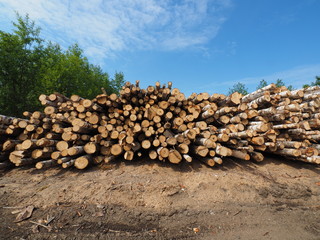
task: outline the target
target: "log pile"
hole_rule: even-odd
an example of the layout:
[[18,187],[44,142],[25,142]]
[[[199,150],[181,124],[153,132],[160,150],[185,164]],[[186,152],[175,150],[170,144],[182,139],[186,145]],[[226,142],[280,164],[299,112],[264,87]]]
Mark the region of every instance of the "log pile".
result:
[[269,124],[271,131],[275,133],[273,137],[275,141],[266,141],[264,146],[259,151],[273,153],[293,160],[297,160],[319,164],[320,162],[320,156],[318,156],[320,135],[320,113],[320,102],[319,98],[320,94],[320,89],[318,86],[302,89],[290,91],[284,87],[277,88],[273,83],[271,85],[247,95],[242,98],[242,102],[249,104],[249,109],[259,112],[255,120],[258,120],[260,124]]
[[38,169],[56,166],[66,168],[74,166],[79,169],[83,169],[93,164],[108,163],[117,159],[129,161],[143,157],[153,160],[165,161],[175,164],[185,161],[190,162],[198,160],[210,166],[219,165],[229,157],[245,160],[263,161],[265,153],[272,153],[290,159],[320,164],[319,152],[320,148],[320,87],[312,87],[305,89],[290,91],[284,87],[277,88],[273,83],[245,96],[236,92],[230,95],[201,93],[187,97],[176,88],[172,88],[172,82],[161,86],[159,82],[145,89],[140,88],[138,80],[134,85],[128,82],[123,87],[119,96],[115,94],[108,95],[104,93],[91,100],[74,95],[69,98],[60,94],[42,95],[38,98],[44,107],[44,112],[23,112],[26,119],[14,118],[0,115],[0,146],[2,150],[0,157],[0,169],[11,165],[20,166],[33,164]]

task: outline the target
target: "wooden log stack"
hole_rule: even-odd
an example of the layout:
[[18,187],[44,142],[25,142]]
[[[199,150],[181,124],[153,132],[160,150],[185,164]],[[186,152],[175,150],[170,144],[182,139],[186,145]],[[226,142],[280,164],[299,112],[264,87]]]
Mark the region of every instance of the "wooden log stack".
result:
[[84,169],[91,165],[123,159],[129,161],[145,157],[153,161],[165,161],[175,164],[185,161],[190,162],[198,160],[210,166],[222,164],[225,159],[232,158],[262,162],[265,153],[272,153],[290,159],[320,164],[320,110],[320,87],[312,87],[305,89],[290,91],[284,87],[277,88],[273,83],[245,96],[236,92],[230,95],[201,93],[187,97],[176,88],[172,88],[172,82],[162,86],[159,82],[142,90],[137,80],[135,84],[127,82],[122,88],[119,95],[104,93],[91,100],[75,95],[67,97],[57,93],[47,96],[42,94],[39,99],[44,107],[44,112],[23,113],[26,119],[15,118],[0,115],[0,146],[2,150],[0,157],[0,168],[11,166],[35,165],[37,169],[58,166],[65,168],[74,167]]
[[319,99],[320,93],[320,89],[318,86],[302,89],[290,91],[284,87],[277,88],[273,83],[271,85],[243,97],[242,102],[249,102],[249,109],[258,111],[258,115],[256,119],[265,124],[269,124],[273,133],[275,132],[274,141],[266,141],[265,146],[260,150],[263,151],[273,153],[293,160],[297,160],[319,164],[320,162],[319,152],[320,114],[316,114],[320,112],[320,103]]

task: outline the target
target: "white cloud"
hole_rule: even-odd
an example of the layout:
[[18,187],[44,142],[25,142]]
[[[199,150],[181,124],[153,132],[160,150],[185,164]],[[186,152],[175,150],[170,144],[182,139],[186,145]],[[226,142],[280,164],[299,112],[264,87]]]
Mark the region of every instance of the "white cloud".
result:
[[31,19],[41,26],[44,36],[65,46],[77,41],[89,56],[110,57],[119,51],[128,50],[154,49],[173,50],[203,45],[215,37],[225,19],[225,11],[231,7],[231,0],[186,0],[182,1],[160,0],[83,0],[79,1],[63,0],[0,0],[0,14],[14,20],[14,10],[23,15],[28,12]]

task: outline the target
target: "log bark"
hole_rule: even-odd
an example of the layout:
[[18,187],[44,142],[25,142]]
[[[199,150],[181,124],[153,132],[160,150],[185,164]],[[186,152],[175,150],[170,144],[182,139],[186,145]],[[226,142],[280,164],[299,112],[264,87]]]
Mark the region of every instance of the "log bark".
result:
[[51,159],[49,160],[48,160],[37,162],[35,167],[38,169],[48,168],[53,166],[57,166],[58,164],[56,160]]

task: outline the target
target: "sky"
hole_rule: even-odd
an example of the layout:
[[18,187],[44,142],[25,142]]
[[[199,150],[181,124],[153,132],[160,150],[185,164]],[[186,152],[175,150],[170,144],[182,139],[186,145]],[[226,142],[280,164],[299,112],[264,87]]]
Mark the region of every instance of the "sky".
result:
[[255,90],[262,78],[269,83],[281,79],[288,85],[292,84],[294,88],[301,88],[303,84],[314,81],[316,75],[320,76],[320,0],[160,0],[0,0],[0,30],[9,32],[13,30],[12,23],[16,18],[15,12],[24,15],[28,13],[30,18],[41,28],[41,35],[44,39],[56,42],[65,48],[77,42],[91,62],[98,65],[112,76],[116,72],[124,72],[125,80],[132,82],[139,79],[142,87],[153,85],[157,81],[164,83],[170,82],[188,96],[193,92],[226,93],[235,84],[239,82],[244,83],[250,92]]

